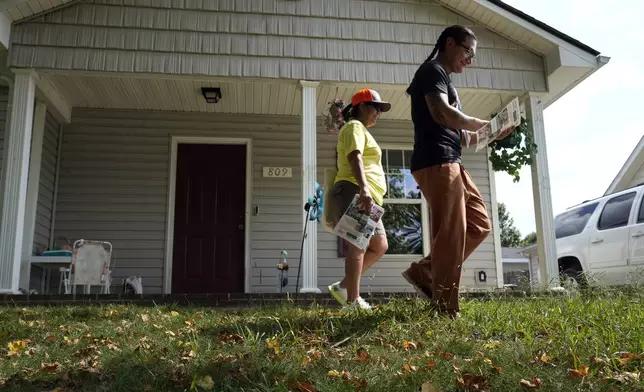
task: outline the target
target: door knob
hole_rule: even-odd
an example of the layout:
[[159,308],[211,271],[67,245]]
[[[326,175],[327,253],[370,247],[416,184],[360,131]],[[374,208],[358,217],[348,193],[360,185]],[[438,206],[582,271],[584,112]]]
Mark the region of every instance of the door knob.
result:
[[603,239],[599,238],[595,238],[597,239],[594,239],[590,242],[593,244],[595,244],[603,242]]
[[633,234],[632,237],[635,238],[642,237],[644,236],[644,232],[637,232]]

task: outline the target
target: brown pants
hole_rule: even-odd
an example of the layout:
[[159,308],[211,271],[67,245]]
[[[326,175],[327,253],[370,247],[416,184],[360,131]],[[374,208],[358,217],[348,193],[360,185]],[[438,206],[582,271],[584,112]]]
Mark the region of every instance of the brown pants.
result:
[[413,175],[429,205],[431,217],[431,251],[429,255],[417,263],[412,263],[408,271],[418,283],[422,283],[425,293],[431,295],[432,300],[439,308],[450,312],[459,311],[458,295],[462,264],[485,239],[491,231],[491,224],[481,195],[468,172],[458,163],[447,163],[416,171]]

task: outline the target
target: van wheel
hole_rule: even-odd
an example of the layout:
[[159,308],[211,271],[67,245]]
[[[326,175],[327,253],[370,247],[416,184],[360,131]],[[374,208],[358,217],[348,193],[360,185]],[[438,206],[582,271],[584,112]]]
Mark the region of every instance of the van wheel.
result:
[[582,289],[586,287],[586,282],[584,277],[581,272],[574,268],[568,268],[563,271],[561,275],[562,285],[566,288],[578,290],[578,289]]

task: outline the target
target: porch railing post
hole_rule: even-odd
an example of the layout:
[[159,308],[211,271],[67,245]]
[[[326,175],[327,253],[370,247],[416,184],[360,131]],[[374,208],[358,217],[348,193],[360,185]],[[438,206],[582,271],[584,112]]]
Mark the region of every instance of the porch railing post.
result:
[[537,153],[533,158],[531,169],[532,173],[533,194],[536,224],[537,228],[537,243],[538,257],[540,268],[541,282],[542,288],[551,288],[560,286],[556,245],[554,218],[548,164],[544,121],[543,114],[543,103],[539,97],[530,95],[526,103],[526,108],[528,119],[533,135],[534,141],[537,146]]
[[[302,155],[302,208],[315,191],[315,184],[317,173],[317,140],[316,117],[317,112],[316,108],[317,88],[320,82],[306,81],[300,81],[302,88],[302,122],[301,133]],[[301,292],[306,293],[317,293],[321,292],[317,285],[317,226],[316,222],[309,222],[305,240],[303,244],[302,255],[302,277],[303,279]],[[306,223],[303,221],[303,230]],[[303,208],[302,212],[304,216]]]
[[[3,211],[0,226],[0,291],[17,293],[20,287],[23,238],[25,218],[27,189],[29,172],[30,152],[34,110],[35,86],[36,73],[32,70],[14,70],[15,74],[10,126],[7,130],[5,149],[7,150],[7,158],[5,170],[3,198]],[[30,287],[21,287],[27,290]]]

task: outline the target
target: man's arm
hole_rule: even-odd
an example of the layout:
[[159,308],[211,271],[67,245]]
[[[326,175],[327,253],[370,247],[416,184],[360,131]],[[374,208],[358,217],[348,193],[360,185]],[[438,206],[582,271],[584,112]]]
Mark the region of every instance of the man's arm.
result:
[[448,128],[475,131],[488,123],[489,122],[474,117],[468,116],[464,114],[449,104],[447,94],[437,91],[430,91],[425,95],[425,99],[433,119],[438,123]]

